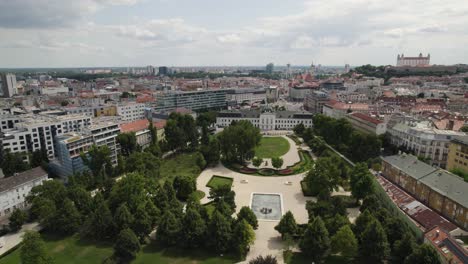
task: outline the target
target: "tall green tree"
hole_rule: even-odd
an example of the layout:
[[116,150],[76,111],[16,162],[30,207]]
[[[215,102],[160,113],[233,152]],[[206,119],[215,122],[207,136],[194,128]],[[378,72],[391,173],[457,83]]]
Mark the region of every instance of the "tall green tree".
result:
[[333,190],[335,190],[338,186],[340,175],[340,171],[336,165],[331,158],[318,158],[313,168],[309,172],[304,180],[312,194],[313,195],[317,195],[320,193],[324,194],[325,196],[329,196]]
[[329,254],[331,246],[331,244],[328,232],[321,218],[317,216],[313,221],[313,222],[308,224],[303,237],[299,242],[299,246],[302,252],[308,256],[314,261],[319,262],[326,258]]
[[153,120],[148,120],[149,122],[148,129],[150,132],[151,141],[151,145],[157,145],[158,143],[158,136],[157,129],[154,125],[152,121]]
[[335,253],[339,253],[344,256],[351,257],[353,257],[357,255],[358,247],[358,242],[353,232],[349,225],[345,225],[340,228],[335,235],[331,238],[332,252]]
[[302,136],[303,132],[304,134],[305,128],[305,127],[303,123],[301,123],[297,125],[293,128],[294,133],[300,136]]
[[438,264],[442,263],[438,254],[436,250],[431,245],[427,244],[422,244],[414,250],[414,252],[406,258],[404,263],[407,264]]
[[374,220],[369,223],[364,231],[361,236],[361,241],[359,249],[359,254],[362,258],[367,260],[373,263],[381,263],[389,257],[390,252],[390,248],[385,231],[382,226],[378,220]]
[[372,174],[369,171],[365,163],[358,163],[353,169],[351,173],[350,183],[351,187],[351,192],[353,196],[357,199],[362,199],[369,195],[373,193],[374,189],[374,183]]
[[281,235],[283,239],[286,235],[294,236],[298,231],[298,227],[297,224],[293,215],[289,210],[288,212],[287,211],[282,217],[279,223],[275,226],[275,230],[277,230]]
[[30,161],[30,165],[32,168],[40,166],[42,166],[48,163],[49,161],[47,154],[47,150],[43,149],[41,149],[33,152],[29,155]]
[[10,177],[16,173],[22,172],[29,169],[30,167],[28,163],[24,161],[25,154],[20,152],[11,153],[8,149],[4,154],[2,158],[3,158],[2,162],[0,164],[4,174],[6,177]]
[[178,243],[182,228],[180,220],[175,217],[173,213],[168,210],[163,215],[160,223],[157,229],[156,235],[156,239],[165,245],[170,246],[176,245]]
[[133,152],[126,160],[126,168],[127,172],[136,172],[144,175],[147,177],[155,179],[159,177],[160,169],[160,162],[159,158],[150,153],[140,152]]
[[66,198],[61,205],[57,210],[54,220],[53,229],[63,234],[72,234],[77,231],[81,224],[81,215],[77,209],[75,205],[70,199]]
[[96,209],[85,222],[85,226],[83,230],[84,234],[91,237],[102,239],[106,238],[112,235],[115,227],[113,219],[112,214],[106,202],[101,200],[97,206],[96,204]]
[[226,160],[230,162],[238,162],[242,163],[246,160],[253,158],[254,152],[255,147],[258,146],[261,138],[260,130],[252,125],[249,121],[243,121],[245,120],[232,124],[226,128],[220,133],[218,135],[218,140],[219,138],[221,152]]
[[414,252],[417,247],[416,241],[415,240],[413,236],[409,233],[405,233],[402,238],[394,243],[393,250],[391,251],[392,255],[392,259],[394,263],[404,263],[404,260]]
[[185,201],[195,190],[196,192],[196,182],[195,178],[188,176],[178,176],[174,179],[173,184],[173,186],[176,191],[176,195],[178,199],[183,200]]
[[122,230],[117,237],[116,244],[115,242],[114,249],[114,254],[118,257],[124,260],[130,260],[136,257],[137,254],[140,249],[140,244],[138,239],[134,232],[130,229],[127,228]]
[[116,142],[120,144],[122,154],[125,156],[129,156],[131,153],[135,152],[138,148],[138,146],[135,132],[130,132],[128,133],[122,133],[118,134],[116,140],[118,141]]
[[114,215],[114,221],[116,225],[117,230],[123,230],[132,226],[134,221],[134,217],[130,212],[126,204],[127,203],[122,203],[117,209]]
[[231,224],[229,220],[223,215],[216,211],[213,214],[207,230],[209,239],[208,244],[217,252],[225,252],[229,249],[231,244],[232,234]]
[[242,220],[236,222],[234,228],[232,237],[233,243],[235,250],[240,256],[244,257],[247,253],[250,246],[254,242],[255,238],[255,233],[252,227],[246,220],[242,219]]
[[354,232],[360,243],[362,240],[362,236],[364,232],[367,228],[370,223],[376,220],[368,210],[365,210],[364,212],[359,215],[356,219],[354,227]]
[[231,188],[229,185],[221,185],[210,189],[209,196],[208,198],[212,199],[215,203],[217,203],[222,200],[223,201],[230,206],[232,212],[231,213],[235,211],[236,207],[235,200],[235,193]]
[[206,238],[207,227],[205,222],[199,213],[195,208],[187,208],[186,212],[182,221],[182,231],[181,233],[183,238],[182,240],[184,246],[190,248],[197,248],[203,246],[204,241]]
[[143,205],[139,206],[136,211],[135,214],[135,218],[132,225],[132,229],[139,238],[143,241],[146,236],[150,234],[150,233],[153,229],[153,223],[154,223],[143,204]]
[[257,218],[255,214],[249,207],[245,206],[243,206],[237,215],[237,221],[245,220],[251,225],[253,229],[257,229],[258,227],[258,222]]
[[[91,171],[94,177],[100,177],[104,176],[104,178],[112,174],[112,170],[111,153],[110,149],[106,146],[98,146],[94,145],[89,149],[87,154],[81,152],[81,157],[84,163]],[[103,183],[105,179],[98,179]]]
[[208,166],[212,166],[217,165],[220,159],[220,148],[218,139],[215,137],[210,139],[208,145],[202,145],[200,149],[201,154],[202,153],[205,160]]
[[26,222],[27,218],[27,214],[23,211],[17,208],[13,212],[10,216],[9,219],[9,229],[15,232],[21,229],[22,225]]
[[23,237],[22,245],[20,249],[20,255],[21,263],[26,264],[48,264],[52,263],[52,259],[48,255],[46,249],[45,244],[41,237],[39,233],[34,231],[26,231]]

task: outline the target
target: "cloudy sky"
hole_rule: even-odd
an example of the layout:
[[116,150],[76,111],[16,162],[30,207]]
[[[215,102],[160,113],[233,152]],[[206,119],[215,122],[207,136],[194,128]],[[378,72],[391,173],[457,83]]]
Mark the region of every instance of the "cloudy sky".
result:
[[307,65],[311,63],[329,65],[395,64],[397,54],[413,55],[431,53],[432,63],[441,64],[468,63],[468,0],[234,0],[22,0],[0,0],[0,67],[55,67],[167,65],[174,66],[241,65],[264,65],[270,61],[280,66],[289,63],[296,65]]

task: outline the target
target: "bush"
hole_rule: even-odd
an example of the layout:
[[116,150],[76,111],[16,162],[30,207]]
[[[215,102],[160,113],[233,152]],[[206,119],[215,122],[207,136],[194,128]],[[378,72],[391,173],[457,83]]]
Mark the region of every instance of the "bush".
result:
[[254,259],[250,260],[248,264],[277,264],[278,262],[276,258],[277,257],[270,256],[272,255],[268,255],[264,257],[263,256],[259,256]]
[[278,171],[278,174],[283,175],[290,175],[294,173],[294,171],[290,169],[285,169]]
[[306,182],[305,181],[301,181],[301,188],[304,196],[315,196],[312,193],[309,189]]
[[274,175],[276,171],[273,169],[268,168],[265,168],[258,170],[258,173],[261,175],[266,176],[270,176]]

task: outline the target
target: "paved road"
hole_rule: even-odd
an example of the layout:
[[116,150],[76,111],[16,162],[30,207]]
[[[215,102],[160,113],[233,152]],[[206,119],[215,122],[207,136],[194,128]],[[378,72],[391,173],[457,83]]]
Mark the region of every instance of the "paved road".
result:
[[24,224],[21,230],[15,233],[10,233],[5,235],[1,237],[0,238],[2,240],[1,243],[5,243],[4,244],[2,248],[0,248],[0,256],[2,255],[9,250],[17,245],[22,242],[22,237],[26,230],[32,230],[39,231],[41,228],[37,222],[33,222],[33,223]]

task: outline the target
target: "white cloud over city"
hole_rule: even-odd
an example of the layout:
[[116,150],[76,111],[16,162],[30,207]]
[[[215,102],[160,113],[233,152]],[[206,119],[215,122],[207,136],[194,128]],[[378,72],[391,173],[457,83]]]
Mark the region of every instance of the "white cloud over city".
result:
[[434,63],[445,64],[468,63],[468,2],[461,0],[390,1],[374,0],[314,0],[295,3],[299,8],[293,10],[276,10],[274,0],[268,10],[253,17],[245,12],[246,4],[240,0],[238,9],[230,7],[222,10],[222,0],[214,13],[211,5],[216,2],[206,0],[192,1],[172,0],[179,3],[176,10],[167,8],[168,1],[130,0],[85,0],[75,1],[41,0],[0,0],[0,67],[130,66],[147,65],[262,65],[271,61],[279,65],[288,63],[305,65],[312,61],[326,65],[340,65],[347,63],[358,65],[366,63],[377,64],[393,64],[398,53],[413,55],[430,52]]

